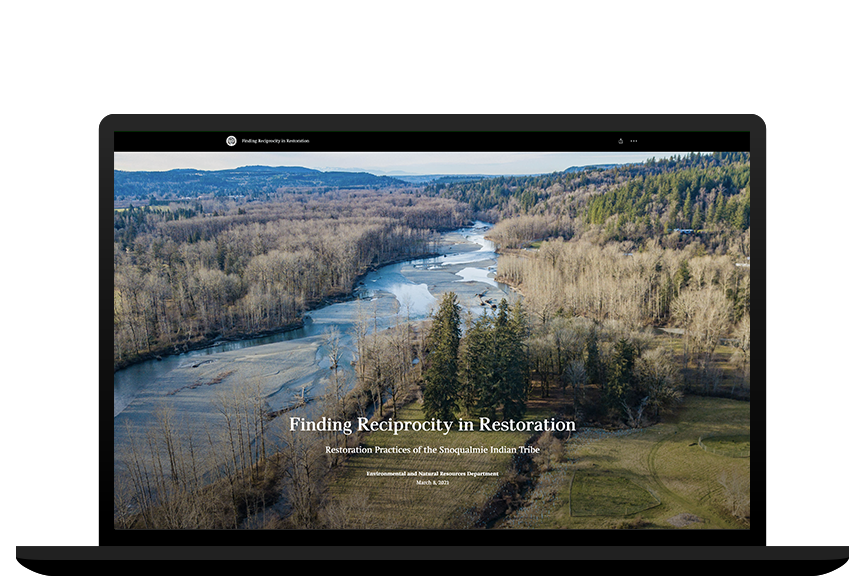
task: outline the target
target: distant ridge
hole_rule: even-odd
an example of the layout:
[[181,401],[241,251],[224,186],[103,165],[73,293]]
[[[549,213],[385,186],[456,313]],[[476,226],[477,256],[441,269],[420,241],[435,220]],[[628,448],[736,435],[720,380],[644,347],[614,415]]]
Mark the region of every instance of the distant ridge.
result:
[[309,168],[298,166],[273,166],[252,165],[218,170],[206,170],[190,168],[176,169],[161,171],[134,171],[114,170],[115,173],[122,173],[129,174],[133,173],[142,174],[185,174],[208,173],[254,172],[289,173],[322,173],[321,171]]
[[594,169],[606,169],[621,165],[622,164],[613,163],[611,164],[596,164],[581,166],[574,166],[570,167],[563,171],[565,173],[571,173]]
[[220,172],[229,172],[233,171],[242,172],[265,172],[288,173],[322,173],[321,171],[304,167],[296,166],[276,166],[250,165],[232,169],[221,170]]
[[162,171],[114,171],[114,198],[137,197],[144,199],[151,196],[162,197],[193,197],[210,194],[218,196],[245,196],[256,197],[275,192],[281,188],[387,188],[408,186],[407,182],[387,176],[378,176],[365,172],[325,172],[300,166],[268,166],[255,165],[221,170],[177,169]]

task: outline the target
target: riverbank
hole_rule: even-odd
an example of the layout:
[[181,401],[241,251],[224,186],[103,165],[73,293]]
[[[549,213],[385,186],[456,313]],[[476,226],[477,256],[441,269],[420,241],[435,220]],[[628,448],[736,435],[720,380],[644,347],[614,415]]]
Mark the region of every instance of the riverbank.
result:
[[[166,346],[152,350],[146,353],[140,354],[133,359],[121,361],[114,364],[114,373],[124,369],[130,368],[147,361],[161,361],[166,357],[175,356],[209,348],[223,343],[264,338],[281,334],[302,328],[304,324],[302,320],[283,327],[252,333],[241,333],[226,335],[219,334],[196,340],[188,340],[181,343]],[[326,302],[320,306],[327,306]]]
[[[115,447],[115,471],[123,468],[126,455],[149,445],[155,435],[164,434],[164,418],[167,414],[177,427],[174,433],[183,436],[185,443],[204,454],[225,423],[224,406],[236,399],[238,392],[248,389],[265,402],[262,411],[281,414],[266,424],[267,441],[278,441],[280,423],[289,416],[313,418],[331,384],[328,339],[333,331],[338,334],[342,368],[350,389],[353,373],[350,362],[355,351],[354,332],[358,321],[364,318],[370,330],[384,330],[395,323],[424,318],[429,310],[419,310],[417,294],[425,294],[428,302],[433,303],[446,292],[456,290],[476,315],[484,310],[476,294],[485,292],[487,300],[498,301],[507,294],[489,277],[496,263],[493,245],[479,238],[485,229],[454,230],[444,234],[438,252],[429,258],[414,259],[379,267],[357,280],[354,292],[308,313],[302,326],[279,341],[221,350],[217,347],[194,355],[173,356],[160,362],[141,363],[129,369],[115,373],[114,441]],[[468,267],[484,270],[487,277],[481,281],[460,276]],[[119,385],[119,380],[128,376],[132,383]],[[121,387],[123,398],[117,397]]]
[[[225,342],[233,342],[258,339],[282,334],[302,328],[307,320],[308,313],[336,303],[345,302],[356,298],[358,287],[366,276],[387,266],[404,262],[438,257],[445,252],[426,251],[422,253],[395,259],[372,265],[356,277],[349,291],[333,293],[309,304],[303,313],[303,317],[287,325],[265,330],[249,333],[241,332],[215,333],[192,339],[162,345],[119,361],[115,361],[113,365],[113,373],[150,361],[160,361],[169,356],[175,356],[195,351],[207,349]],[[438,233],[444,235],[456,232],[461,229],[455,229]]]

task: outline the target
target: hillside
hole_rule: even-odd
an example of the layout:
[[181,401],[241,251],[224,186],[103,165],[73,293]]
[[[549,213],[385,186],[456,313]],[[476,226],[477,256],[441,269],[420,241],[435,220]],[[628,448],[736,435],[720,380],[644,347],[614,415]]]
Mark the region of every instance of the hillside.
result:
[[146,171],[130,172],[114,170],[114,198],[136,198],[142,200],[152,196],[156,199],[173,198],[195,198],[201,195],[263,197],[267,194],[290,188],[312,189],[331,188],[353,188],[376,189],[392,187],[407,187],[407,183],[390,177],[354,172],[327,172],[301,167],[246,166],[235,169],[214,171],[181,169],[158,172]]
[[564,172],[531,176],[509,176],[462,182],[438,181],[427,186],[423,193],[464,202],[473,210],[484,213],[492,221],[518,216],[541,216],[548,220],[566,219],[601,226],[607,234],[616,239],[638,240],[667,234],[677,229],[704,229],[714,231],[746,231],[750,226],[750,170],[749,153],[690,154],[636,164],[584,167],[577,171],[571,168]]

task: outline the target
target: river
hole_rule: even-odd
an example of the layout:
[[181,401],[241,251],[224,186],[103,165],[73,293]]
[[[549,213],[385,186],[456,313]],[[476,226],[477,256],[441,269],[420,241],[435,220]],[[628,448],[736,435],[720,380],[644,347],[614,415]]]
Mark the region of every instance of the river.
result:
[[494,244],[483,238],[491,225],[477,221],[474,226],[445,234],[437,257],[401,262],[383,267],[366,275],[358,284],[353,300],[332,304],[309,312],[303,328],[267,337],[219,343],[211,347],[140,363],[116,372],[114,376],[114,425],[115,469],[118,464],[118,455],[129,447],[134,438],[146,444],[147,435],[159,427],[158,413],[167,407],[177,424],[197,442],[205,442],[209,431],[218,429],[221,415],[218,409],[221,394],[244,383],[254,385],[266,399],[268,411],[278,412],[296,404],[300,396],[308,402],[307,406],[290,414],[311,417],[317,412],[315,398],[324,392],[330,373],[326,341],[334,329],[339,337],[342,362],[350,382],[353,377],[348,360],[352,359],[354,326],[359,318],[364,318],[370,330],[387,329],[398,321],[419,320],[429,316],[440,296],[447,292],[456,292],[460,305],[479,316],[489,306],[481,306],[479,294],[495,303],[510,293],[507,287],[494,281],[497,259]]

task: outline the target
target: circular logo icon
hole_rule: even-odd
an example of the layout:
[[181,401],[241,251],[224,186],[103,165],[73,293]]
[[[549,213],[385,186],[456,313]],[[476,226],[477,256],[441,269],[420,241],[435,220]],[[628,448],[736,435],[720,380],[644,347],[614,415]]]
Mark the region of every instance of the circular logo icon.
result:
[[232,135],[233,136],[229,136],[226,140],[227,145],[228,143],[228,146],[234,146],[237,142],[237,138]]

